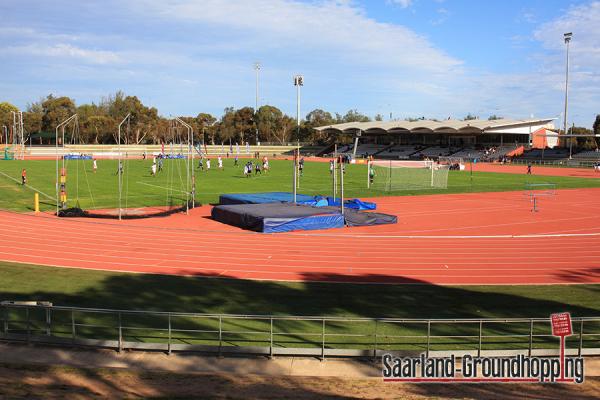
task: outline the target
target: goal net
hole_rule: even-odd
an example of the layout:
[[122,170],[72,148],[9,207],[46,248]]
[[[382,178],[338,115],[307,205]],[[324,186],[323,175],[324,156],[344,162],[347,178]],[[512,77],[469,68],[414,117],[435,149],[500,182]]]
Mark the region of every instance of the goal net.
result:
[[448,180],[448,165],[439,164],[433,161],[413,161],[384,160],[380,161],[370,161],[367,170],[367,187],[377,190],[386,191],[410,190],[425,189],[446,189]]

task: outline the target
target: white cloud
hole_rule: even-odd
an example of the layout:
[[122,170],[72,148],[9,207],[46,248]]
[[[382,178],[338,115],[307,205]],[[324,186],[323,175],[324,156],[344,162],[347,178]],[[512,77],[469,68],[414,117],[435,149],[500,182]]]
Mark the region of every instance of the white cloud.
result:
[[363,10],[347,2],[327,2],[304,3],[286,0],[233,1],[221,0],[197,0],[167,1],[141,0],[133,7],[165,18],[174,19],[231,30],[236,40],[241,40],[246,48],[253,43],[264,51],[277,50],[289,52],[305,52],[315,58],[325,55],[333,59],[341,59],[351,62],[384,65],[389,68],[405,67],[437,72],[446,71],[460,66],[462,62],[437,48],[424,37],[403,26],[378,22],[366,16]]
[[412,1],[414,0],[387,0],[391,3],[396,4],[403,8],[407,8],[412,5]]
[[89,63],[100,64],[117,63],[123,61],[117,53],[110,51],[86,49],[63,43],[53,45],[39,44],[31,44],[20,46],[9,46],[2,49],[6,54],[21,55],[43,56],[47,57],[60,58],[60,57],[74,59]]
[[570,47],[573,58],[573,62],[585,68],[600,70],[600,1],[595,1],[590,4],[571,8],[567,12],[564,16],[544,24],[534,32],[534,36],[546,49],[553,50],[564,51],[563,33],[572,32],[573,36]]

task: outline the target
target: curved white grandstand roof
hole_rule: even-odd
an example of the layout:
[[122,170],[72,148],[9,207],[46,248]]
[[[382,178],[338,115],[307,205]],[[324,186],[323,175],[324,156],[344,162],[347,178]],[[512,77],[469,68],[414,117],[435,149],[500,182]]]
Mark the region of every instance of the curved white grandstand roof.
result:
[[315,128],[317,131],[330,131],[339,133],[352,134],[360,132],[376,134],[411,133],[432,133],[465,134],[501,133],[510,129],[531,127],[535,130],[552,122],[553,118],[546,119],[514,120],[505,119],[491,120],[445,120],[439,121],[429,120],[407,121],[393,121],[385,122],[381,121],[367,122],[354,122],[324,126]]

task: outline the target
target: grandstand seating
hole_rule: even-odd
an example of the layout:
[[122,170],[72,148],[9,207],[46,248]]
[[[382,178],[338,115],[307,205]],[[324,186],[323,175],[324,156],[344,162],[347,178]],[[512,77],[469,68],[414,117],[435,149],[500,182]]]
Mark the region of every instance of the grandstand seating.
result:
[[428,147],[419,151],[411,156],[414,158],[424,158],[422,157],[432,158],[440,156],[448,156],[455,152],[458,149],[446,147],[432,146],[433,147]]
[[367,144],[359,144],[357,150],[356,155],[359,156],[373,155],[385,149],[389,145]]
[[403,159],[408,159],[410,155],[418,151],[421,147],[413,145],[395,145],[383,150],[376,154],[376,158],[382,158]]
[[490,148],[484,149],[464,148],[452,154],[453,157],[464,158],[475,158],[484,161],[491,161],[498,160],[505,156],[516,148],[514,145],[506,145],[502,146],[495,146],[491,152]]
[[573,158],[584,160],[600,160],[600,151],[592,150],[584,150],[573,155]]
[[564,159],[569,157],[569,148],[555,148],[553,149],[532,149],[525,152],[520,158],[523,159],[542,159],[540,158],[549,159]]

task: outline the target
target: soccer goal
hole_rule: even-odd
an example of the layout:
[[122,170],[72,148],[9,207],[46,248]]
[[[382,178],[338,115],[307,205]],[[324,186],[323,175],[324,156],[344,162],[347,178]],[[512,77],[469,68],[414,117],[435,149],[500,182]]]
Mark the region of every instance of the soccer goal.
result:
[[448,180],[448,165],[442,165],[432,161],[418,161],[378,160],[369,162],[367,170],[367,187],[377,190],[386,191],[410,190],[423,189],[446,189]]

